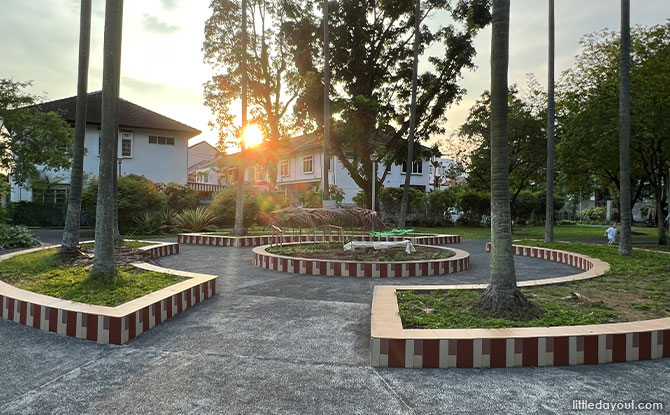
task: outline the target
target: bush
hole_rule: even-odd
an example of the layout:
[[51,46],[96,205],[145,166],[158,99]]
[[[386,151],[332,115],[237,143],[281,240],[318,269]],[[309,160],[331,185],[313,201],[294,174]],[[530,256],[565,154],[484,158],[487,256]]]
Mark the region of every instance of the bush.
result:
[[[379,194],[379,200],[380,210],[383,220],[391,224],[397,224],[400,218],[401,203],[402,203],[403,188],[387,187],[383,187]],[[425,213],[425,203],[426,193],[420,190],[414,188],[410,188],[408,200],[408,207],[406,223],[414,222],[418,223]]]
[[[244,190],[244,226],[249,227],[255,224],[259,224],[263,225],[269,223],[268,213],[275,210],[281,209],[287,205],[286,201],[283,195],[276,192],[270,192],[262,191],[257,188],[253,188],[246,186]],[[237,187],[229,187],[217,193],[214,200],[210,206],[216,218],[216,225],[229,227],[234,225],[235,221],[235,215],[237,191]]]
[[198,192],[189,187],[173,182],[171,182],[166,185],[160,185],[159,187],[162,193],[166,195],[167,206],[171,209],[178,212],[183,210],[196,208],[198,204]]
[[582,210],[578,215],[581,220],[585,220],[595,222],[604,222],[606,217],[606,207],[591,207]]
[[132,233],[139,234],[152,235],[156,235],[160,234],[164,232],[164,224],[160,212],[145,212],[134,218],[134,225],[132,229]]
[[[147,212],[158,211],[167,207],[167,196],[159,191],[159,186],[145,177],[132,174],[125,176],[118,177],[118,189],[119,195],[118,206],[119,226],[121,233],[133,229],[135,217],[140,216]],[[97,179],[93,179],[84,190],[82,197],[82,210],[95,217],[95,212],[97,201],[97,197],[98,183]]]
[[434,190],[427,194],[425,198],[426,202],[426,214],[421,222],[422,225],[427,226],[446,226],[454,224],[451,219],[450,209],[456,205],[457,197],[456,193],[454,189],[445,189],[443,190]]
[[2,224],[0,224],[0,249],[5,249],[31,247],[37,245],[40,243],[39,239],[24,226],[13,226]]
[[211,230],[213,228],[216,221],[216,217],[213,211],[209,208],[201,207],[196,207],[198,208],[185,210],[176,216],[176,220],[180,228],[186,231],[195,232],[199,232]]
[[354,204],[358,207],[365,208],[369,208],[369,207],[366,200],[365,193],[363,190],[359,190],[356,195],[352,197],[352,200]]
[[[525,224],[533,226],[544,224],[546,215],[546,192],[533,192],[525,190],[520,192],[511,207],[512,211],[512,216],[515,223],[521,224]],[[554,201],[554,212],[560,211],[564,205],[564,198],[555,194]]]
[[65,218],[68,204],[41,203],[26,201],[15,202],[8,205],[8,212],[13,224],[17,225],[34,226],[64,226]]
[[458,220],[460,224],[471,226],[481,226],[483,222],[487,222],[487,218],[490,217],[490,194],[470,189],[464,188],[459,191],[457,202],[457,206],[462,213],[461,217]]

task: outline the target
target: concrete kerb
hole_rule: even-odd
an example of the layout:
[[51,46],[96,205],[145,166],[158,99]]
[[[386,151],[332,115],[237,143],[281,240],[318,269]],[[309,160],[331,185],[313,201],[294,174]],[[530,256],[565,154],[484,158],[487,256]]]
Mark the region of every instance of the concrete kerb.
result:
[[[214,235],[210,233],[186,233],[178,235],[178,243],[183,244],[228,247],[252,247],[266,245],[279,242],[279,237],[274,237],[270,235],[250,236],[244,236],[240,237],[220,235]],[[381,236],[355,235],[353,239],[363,241],[399,241],[409,239],[413,244],[436,245],[440,245],[460,243],[460,235],[436,234],[434,235],[410,236]],[[304,234],[302,235],[285,235],[281,237],[281,243],[312,242],[322,242],[326,241],[331,242],[337,242],[339,239],[337,235],[324,236],[317,234],[316,237],[312,234]]]
[[[20,289],[0,281],[0,313],[4,319],[45,331],[103,343],[124,344],[160,323],[216,294],[217,276],[180,271],[140,262],[131,265],[141,269],[186,277],[186,280],[115,307],[92,305],[60,299]],[[176,254],[179,248],[177,243],[157,243],[140,249],[154,253],[157,257]],[[15,252],[0,256],[1,261],[20,255],[58,247],[58,245],[51,245]]]
[[[436,276],[465,271],[470,268],[470,254],[464,250],[434,246],[432,248],[447,250],[456,254],[448,258],[429,260],[402,261],[374,262],[370,261],[336,260],[287,256],[273,254],[266,251],[270,244],[253,248],[253,256],[252,263],[257,266],[275,271],[320,276],[353,277],[385,278],[406,277]],[[418,247],[428,247],[428,245],[414,245]],[[298,245],[296,243],[291,243],[284,246]]]
[[[376,286],[373,295],[371,326],[371,365],[377,367],[430,368],[478,368],[497,367],[562,366],[646,360],[670,357],[670,318],[633,322],[596,325],[553,327],[490,329],[403,329],[398,307],[396,292],[402,290],[482,289],[487,284],[474,284],[469,286],[457,285],[433,286]],[[515,254],[566,262],[587,270],[582,273],[564,277],[521,282],[520,286],[543,285],[594,278],[607,272],[609,264],[594,258],[565,251],[521,246],[515,246]]]

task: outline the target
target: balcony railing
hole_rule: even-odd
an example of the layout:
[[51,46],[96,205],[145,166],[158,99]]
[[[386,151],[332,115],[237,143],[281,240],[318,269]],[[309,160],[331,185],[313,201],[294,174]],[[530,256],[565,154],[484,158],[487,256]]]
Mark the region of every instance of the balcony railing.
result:
[[222,191],[225,187],[225,186],[214,184],[207,183],[187,182],[187,186],[199,192],[216,193],[214,192]]

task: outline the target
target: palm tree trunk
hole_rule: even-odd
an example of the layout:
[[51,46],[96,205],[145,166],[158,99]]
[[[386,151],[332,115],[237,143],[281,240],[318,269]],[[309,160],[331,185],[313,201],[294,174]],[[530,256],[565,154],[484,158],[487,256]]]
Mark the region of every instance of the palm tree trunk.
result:
[[632,242],[631,223],[632,219],[631,204],[630,159],[630,0],[621,0],[621,29],[620,64],[619,72],[620,84],[619,115],[619,153],[620,175],[620,209],[621,235],[618,254],[627,256],[632,254]]
[[[404,229],[408,211],[408,202],[411,179],[413,159],[413,148],[415,136],[416,124],[416,101],[418,78],[419,44],[420,40],[420,29],[421,13],[420,0],[416,0],[415,19],[414,49],[411,97],[410,117],[410,121],[408,143],[408,149],[406,165],[406,171],[401,204],[401,211],[398,225],[399,229]],[[374,176],[371,179],[376,180]]]
[[658,185],[655,190],[656,207],[657,219],[657,223],[658,245],[667,245],[667,240],[665,232],[665,216],[663,210],[663,184],[659,181]]
[[555,40],[554,17],[554,0],[549,0],[549,20],[548,24],[549,28],[548,63],[548,98],[547,121],[547,177],[546,200],[545,234],[544,241],[548,243],[554,242],[554,231],[553,227],[554,217],[554,186],[555,174],[554,170],[555,158],[555,109],[554,86],[554,54]]
[[500,316],[517,315],[529,309],[529,304],[517,287],[513,253],[509,185],[508,135],[507,130],[508,104],[509,19],[510,0],[494,0],[492,14],[491,73],[491,131],[490,135],[491,149],[491,236],[490,283],[478,302],[478,307]]
[[328,0],[323,0],[323,14],[324,36],[323,42],[324,62],[324,141],[323,148],[324,158],[322,175],[323,179],[323,200],[330,200],[329,185],[330,155],[329,147],[330,145],[330,129],[331,125],[330,104],[329,91],[330,93],[330,74],[329,31]]
[[77,253],[80,235],[81,204],[83,180],[83,161],[85,150],[86,116],[87,108],[87,90],[90,47],[91,21],[91,0],[81,0],[80,23],[79,56],[78,71],[77,94],[73,155],[67,213],[60,252],[66,255],[73,255]]
[[247,49],[247,32],[246,27],[247,19],[246,0],[242,0],[242,43],[243,57],[241,66],[242,86],[241,85],[242,93],[241,99],[242,105],[242,132],[240,154],[240,161],[238,169],[238,177],[236,201],[235,224],[233,230],[233,234],[239,236],[247,234],[244,225],[244,166],[244,146],[243,136],[247,125],[247,61],[246,57]]
[[96,217],[96,223],[93,273],[104,275],[111,279],[115,277],[114,242],[114,187],[113,176],[116,162],[114,158],[117,135],[117,113],[119,94],[123,8],[123,0],[107,0],[105,13],[103,78],[102,99],[102,132]]

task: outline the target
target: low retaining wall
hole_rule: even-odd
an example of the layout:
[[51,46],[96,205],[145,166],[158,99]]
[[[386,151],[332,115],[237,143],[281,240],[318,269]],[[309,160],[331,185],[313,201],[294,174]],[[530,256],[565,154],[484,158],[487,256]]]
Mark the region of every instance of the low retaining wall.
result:
[[442,259],[394,262],[347,261],[292,257],[273,254],[266,251],[269,245],[253,248],[253,264],[260,267],[276,271],[311,275],[328,276],[363,277],[376,277],[383,278],[433,276],[460,272],[469,269],[470,263],[470,255],[465,251],[452,248],[447,249],[456,253],[454,256]]
[[[377,367],[428,368],[471,368],[581,365],[656,359],[670,356],[670,318],[633,322],[597,325],[492,329],[403,329],[399,313],[396,291],[417,290],[484,289],[488,284],[468,285],[420,286],[376,286],[373,295],[371,326],[371,365]],[[553,249],[516,246],[514,251],[519,255],[525,255],[572,264],[587,271],[570,276],[520,282],[520,286],[543,285],[597,277],[609,270],[609,265],[597,259],[582,255]]]
[[[229,247],[233,246],[238,247],[252,247],[266,245],[278,242],[278,238],[274,238],[270,235],[260,236],[249,236],[239,237],[194,233],[178,234],[178,243],[185,244]],[[372,237],[368,235],[357,235],[353,238],[360,241],[398,241],[409,239],[413,244],[434,245],[439,245],[460,243],[460,235],[437,235],[398,237],[391,236],[385,237]],[[282,243],[314,242],[314,235],[304,234],[300,236],[296,235],[286,235],[282,237]],[[337,235],[324,236],[317,234],[316,241],[321,242],[325,241],[336,242],[339,240]]]
[[[152,252],[150,253],[156,258],[172,255],[179,254],[179,243],[156,243],[153,245],[139,248],[139,250]],[[153,242],[151,241],[138,241],[141,242]]]
[[[124,344],[148,330],[177,314],[207,299],[216,294],[217,276],[173,270],[144,263],[137,263],[132,265],[145,270],[187,277],[189,279],[115,307],[92,305],[64,300],[20,289],[0,281],[0,313],[4,319],[45,331],[103,343]],[[156,246],[144,247],[139,249],[156,251],[154,256],[163,256],[178,253],[178,245],[161,243]],[[22,251],[0,256],[0,261],[19,255],[46,249],[51,249],[55,246],[48,246]]]

